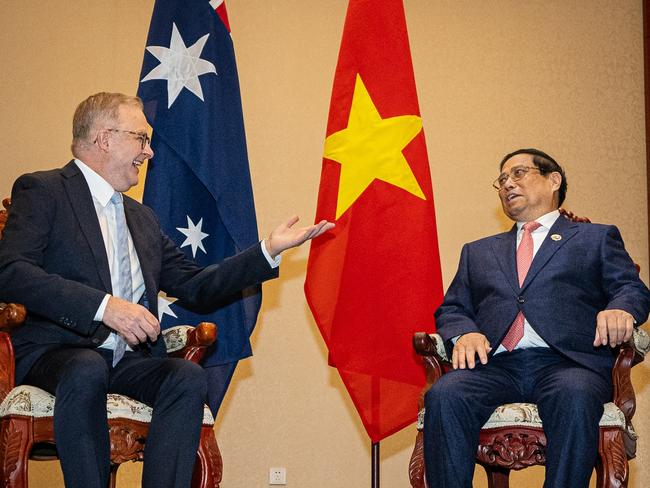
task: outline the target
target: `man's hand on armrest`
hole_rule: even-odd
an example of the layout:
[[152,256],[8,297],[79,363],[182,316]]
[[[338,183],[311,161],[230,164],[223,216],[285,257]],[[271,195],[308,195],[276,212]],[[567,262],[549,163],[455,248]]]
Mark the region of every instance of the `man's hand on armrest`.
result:
[[634,324],[634,317],[629,313],[623,310],[618,309],[602,310],[597,316],[596,331],[593,345],[596,347],[609,344],[612,348],[625,342],[632,336]]
[[452,356],[452,364],[454,369],[463,369],[467,368],[472,369],[475,367],[475,359],[477,354],[481,364],[486,364],[488,360],[487,355],[491,350],[489,342],[483,334],[476,332],[471,332],[460,336],[453,349]]
[[108,302],[102,319],[105,325],[119,333],[130,346],[145,342],[148,338],[153,341],[157,338],[160,332],[160,324],[156,317],[149,312],[146,308],[140,305],[129,302],[111,295]]

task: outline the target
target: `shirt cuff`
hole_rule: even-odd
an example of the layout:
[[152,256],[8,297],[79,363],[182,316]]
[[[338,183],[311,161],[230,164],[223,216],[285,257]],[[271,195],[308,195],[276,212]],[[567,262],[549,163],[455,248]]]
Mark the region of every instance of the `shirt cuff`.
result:
[[271,268],[276,268],[280,265],[281,261],[281,255],[276,256],[275,260],[270,256],[266,248],[265,241],[265,239],[260,242],[262,253],[263,253]]
[[97,310],[94,319],[94,321],[101,322],[103,322],[103,317],[108,301],[109,300],[111,296],[110,294],[106,294],[100,305]]

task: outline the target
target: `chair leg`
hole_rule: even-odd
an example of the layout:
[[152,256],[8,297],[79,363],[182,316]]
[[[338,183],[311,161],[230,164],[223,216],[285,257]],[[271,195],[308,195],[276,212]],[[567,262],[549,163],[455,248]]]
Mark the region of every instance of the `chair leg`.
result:
[[409,465],[409,478],[412,488],[426,488],[425,477],[423,443],[423,433],[418,430],[416,437],[416,441]]
[[197,452],[197,458],[195,463],[192,481],[192,488],[218,488],[222,478],[222,470],[223,468],[221,455],[216,440],[215,434],[212,426],[202,426],[199,448]]
[[483,465],[487,476],[488,488],[509,488],[509,477],[510,471],[509,469],[485,465]]
[[628,479],[629,475],[627,458],[621,430],[617,428],[610,429],[600,428],[599,456],[596,465],[597,482],[596,483],[597,488],[626,488],[628,485]]
[[3,487],[10,488],[28,488],[28,458],[33,442],[31,431],[31,420],[13,419],[2,419],[0,430],[0,459],[2,459],[2,477],[1,481]]
[[116,488],[116,486],[117,472],[121,464],[117,464],[111,463],[110,469],[109,482],[109,488]]

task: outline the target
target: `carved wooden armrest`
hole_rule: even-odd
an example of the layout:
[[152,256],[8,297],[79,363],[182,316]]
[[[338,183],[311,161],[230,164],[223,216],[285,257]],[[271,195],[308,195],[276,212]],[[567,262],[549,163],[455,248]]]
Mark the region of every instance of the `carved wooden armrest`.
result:
[[20,304],[8,303],[10,304],[0,303],[0,330],[10,333],[14,329],[24,323],[26,316],[26,310],[24,306]]
[[631,381],[631,368],[635,365],[644,360],[645,355],[650,348],[650,338],[645,330],[635,328],[632,337],[627,342],[622,344],[619,348],[614,367],[612,371],[613,393],[613,401],[623,413],[629,425],[636,409],[635,393]]
[[185,325],[173,327],[163,331],[163,336],[166,345],[167,351],[170,356],[183,358],[189,360],[198,364],[207,351],[207,348],[215,343],[217,334],[217,328],[216,324],[209,322],[201,322],[195,327]]
[[451,366],[444,347],[444,342],[439,334],[428,334],[424,332],[419,332],[414,334],[413,341],[413,346],[417,354],[422,356],[425,368],[426,376],[426,384],[420,396],[419,405],[421,411],[424,407],[424,396],[433,383],[435,383]]

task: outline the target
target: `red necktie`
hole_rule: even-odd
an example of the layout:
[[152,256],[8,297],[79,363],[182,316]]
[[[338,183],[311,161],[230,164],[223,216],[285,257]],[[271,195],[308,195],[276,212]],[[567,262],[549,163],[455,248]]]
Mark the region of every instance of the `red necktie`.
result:
[[[516,254],[518,276],[520,287],[522,286],[532,262],[533,254],[533,245],[532,232],[542,225],[534,220],[523,225],[524,232]],[[502,344],[508,351],[512,351],[522,338],[524,334],[524,314],[520,311],[517,315],[504,339],[503,338]]]

